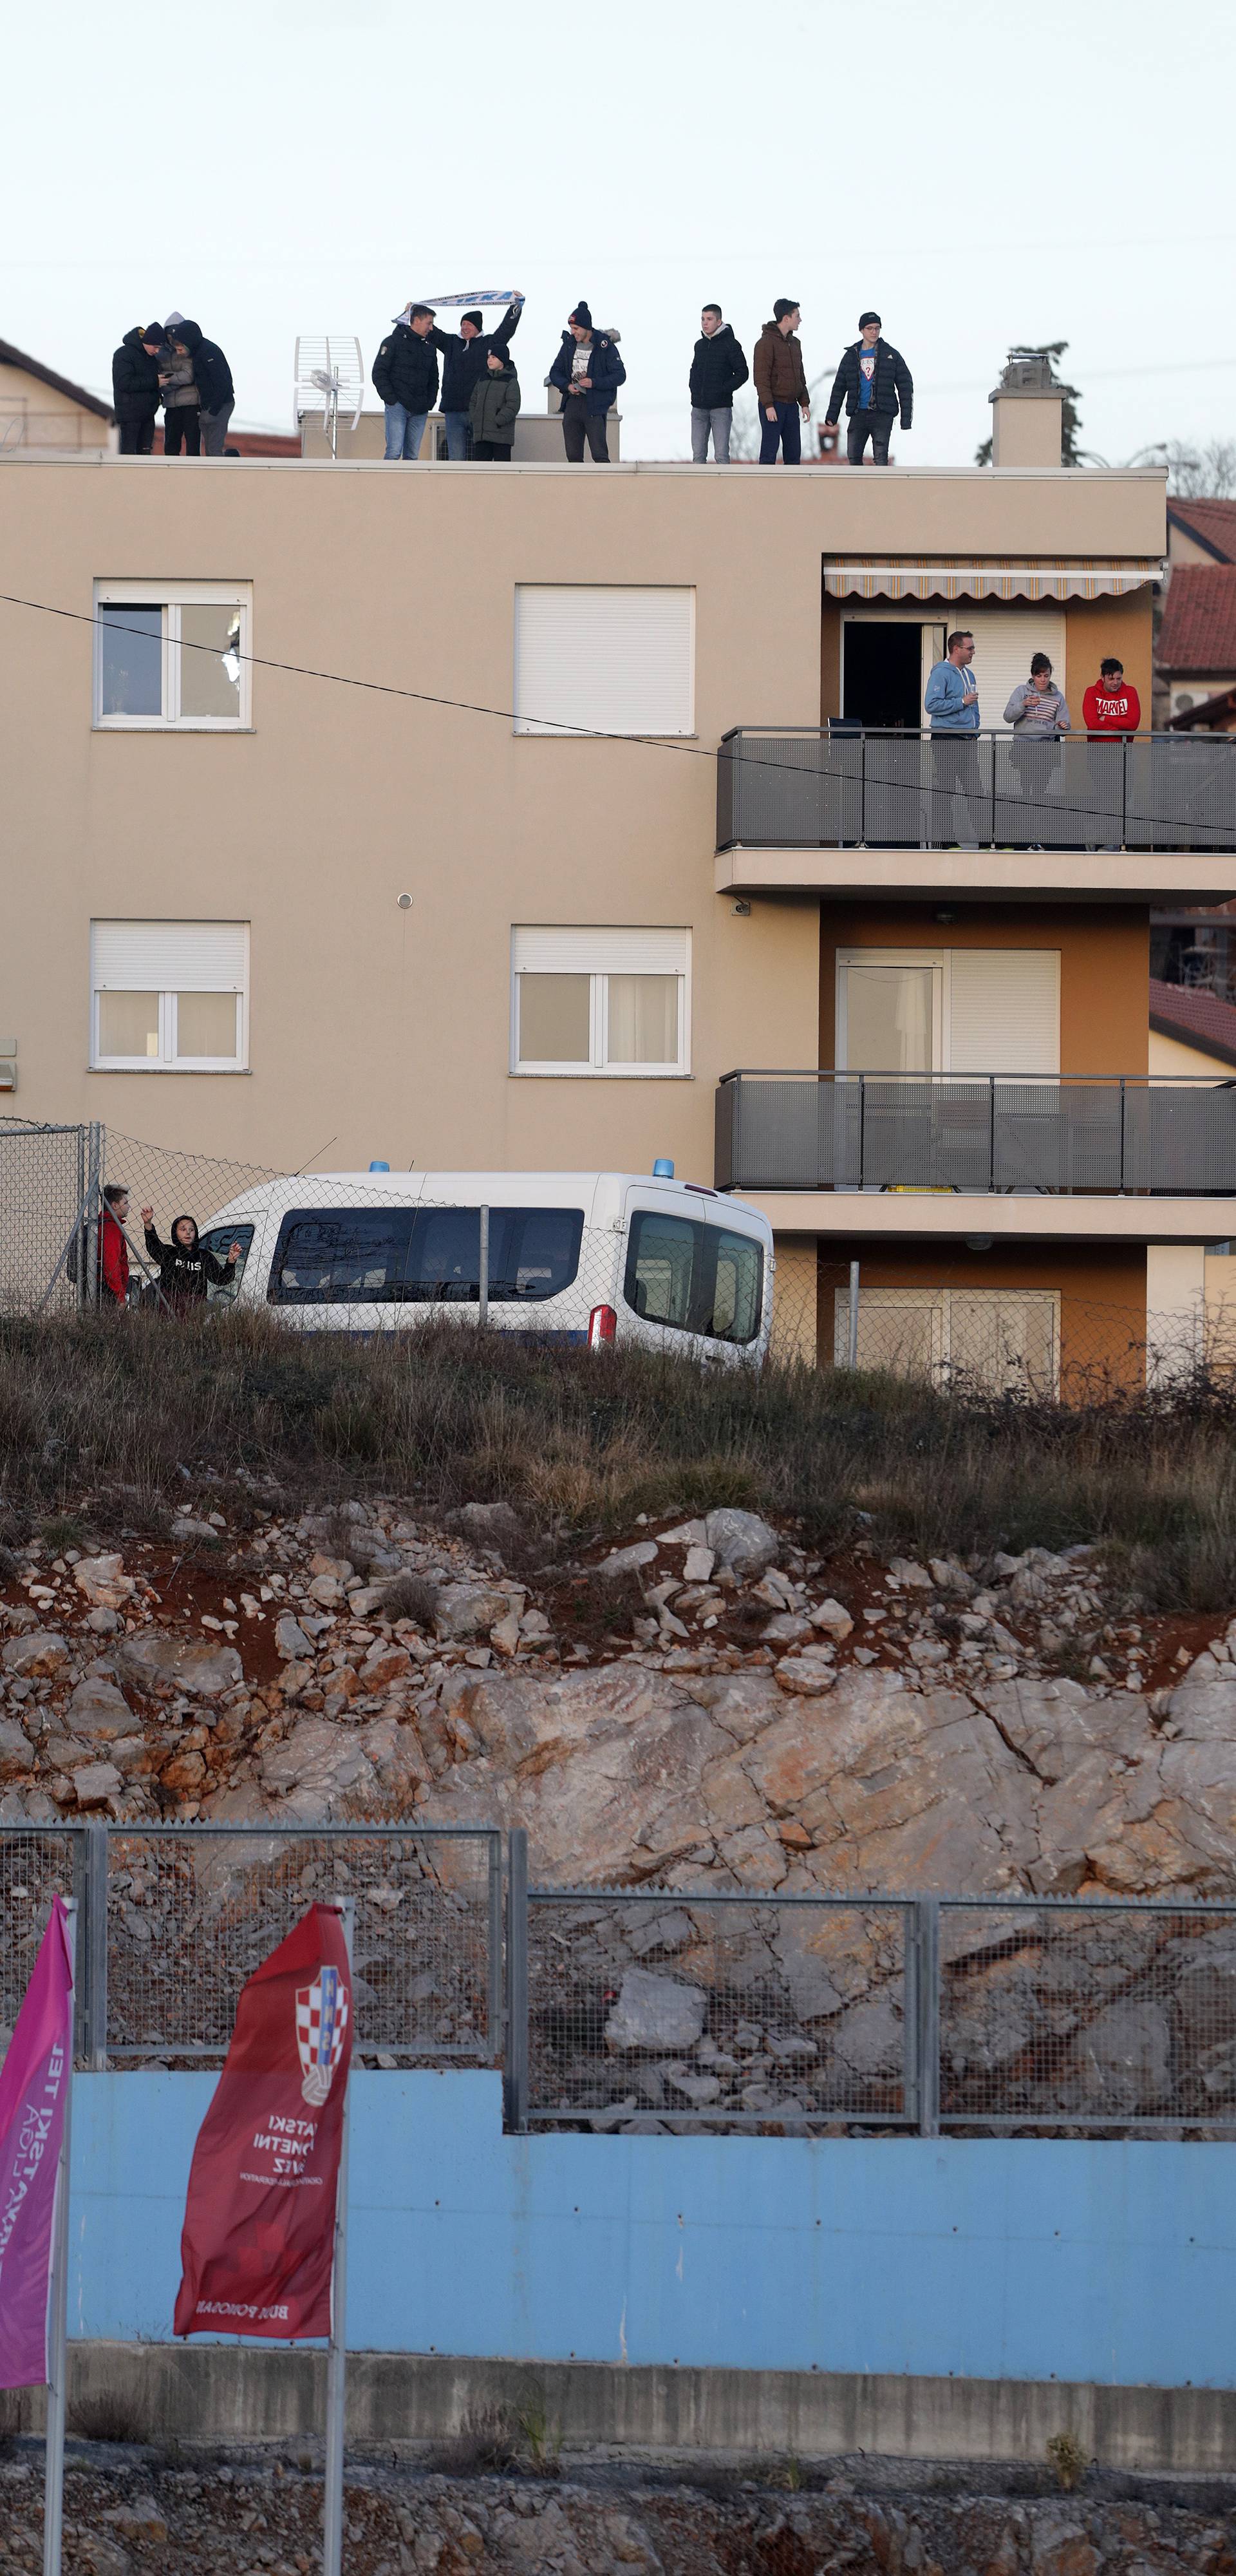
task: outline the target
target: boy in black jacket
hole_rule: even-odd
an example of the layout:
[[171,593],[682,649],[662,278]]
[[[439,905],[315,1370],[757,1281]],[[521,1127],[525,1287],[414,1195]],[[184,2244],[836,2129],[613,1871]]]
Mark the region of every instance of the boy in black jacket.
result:
[[165,337],[161,325],[136,326],[125,334],[113,357],[113,397],[120,436],[120,454],[151,454],[156,414],[160,399],[158,353]]
[[891,434],[899,412],[903,429],[910,430],[913,407],[913,379],[901,353],[881,339],[881,317],[872,310],[860,316],[860,340],[844,350],[829,400],[825,429],[832,430],[838,426],[843,398],[849,415],[847,453],[850,464],[861,465],[869,435],[875,465],[888,465]]

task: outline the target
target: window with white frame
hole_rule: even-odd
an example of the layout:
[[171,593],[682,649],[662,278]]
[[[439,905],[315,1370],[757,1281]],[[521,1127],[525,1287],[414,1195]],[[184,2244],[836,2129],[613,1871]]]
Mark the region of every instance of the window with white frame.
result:
[[512,1071],[520,1073],[624,1076],[681,1075],[689,1070],[690,932],[683,928],[592,928],[516,926],[512,935]]
[[94,723],[97,728],[113,730],[235,730],[249,727],[251,702],[251,591],[248,585],[127,580],[95,583]]
[[515,598],[514,707],[517,733],[548,735],[687,736],[694,732],[694,592],[691,588],[564,585],[516,585]]
[[839,951],[837,965],[837,1069],[887,1074],[941,1071],[985,1075],[1057,1076],[1060,1072],[1060,951],[977,949]]
[[247,1068],[249,925],[237,922],[172,922],[97,920],[91,924],[91,1065],[97,1069],[238,1072]]

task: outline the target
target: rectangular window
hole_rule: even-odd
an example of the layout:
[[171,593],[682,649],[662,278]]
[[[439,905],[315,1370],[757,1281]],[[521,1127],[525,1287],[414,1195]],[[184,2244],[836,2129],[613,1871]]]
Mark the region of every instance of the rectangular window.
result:
[[753,1238],[658,1210],[637,1210],[632,1217],[623,1290],[626,1305],[644,1321],[711,1339],[747,1345],[758,1335],[762,1305],[763,1249]]
[[684,929],[581,928],[518,926],[512,933],[512,1070],[516,1072],[645,1076],[682,1074],[689,1070],[689,993],[690,933]]
[[694,591],[689,588],[520,585],[515,588],[515,732],[547,735],[684,736],[693,734]]
[[[480,1207],[420,1208],[363,1208],[290,1212],[283,1221],[271,1273],[269,1301],[284,1304],[480,1304]],[[577,1276],[583,1225],[582,1208],[492,1208],[489,1215],[489,1296],[496,1303],[536,1302],[563,1292]]]
[[112,730],[244,730],[251,724],[251,591],[247,585],[118,581],[95,583],[95,727]]
[[[1005,1289],[859,1288],[858,1363],[860,1369],[972,1386],[988,1394],[1014,1393],[1052,1395],[1059,1390],[1059,1296],[1053,1291]],[[848,1363],[848,1298],[838,1290],[834,1310],[834,1360],[839,1367]]]
[[232,922],[94,921],[91,926],[92,1066],[99,1069],[243,1071],[248,1063],[248,924]]
[[837,1067],[849,1072],[908,1074],[934,1071],[991,1076],[1057,1077],[1060,1072],[1060,952],[1007,948],[928,951],[842,951],[838,952]]

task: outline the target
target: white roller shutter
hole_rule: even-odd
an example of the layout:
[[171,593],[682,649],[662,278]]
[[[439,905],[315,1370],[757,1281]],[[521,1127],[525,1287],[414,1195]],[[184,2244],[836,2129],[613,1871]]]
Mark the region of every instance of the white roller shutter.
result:
[[119,989],[168,992],[245,992],[247,980],[248,924],[236,922],[95,921],[91,929],[92,986],[96,990]]
[[517,585],[515,595],[515,709],[517,732],[688,735],[694,731],[693,693],[694,591],[688,588],[649,588]]
[[954,949],[950,954],[948,1068],[953,1073],[1028,1075],[1058,1075],[1060,1071],[1060,954],[1056,951]]
[[1015,687],[1029,679],[1031,656],[1038,651],[1046,652],[1052,664],[1054,682],[1067,694],[1065,659],[1065,616],[1063,608],[1052,602],[1033,607],[1012,606],[959,612],[949,622],[948,632],[969,628],[974,636],[973,669],[978,679],[981,728],[1005,731],[1004,710]]
[[688,965],[690,932],[684,928],[584,928],[517,925],[512,932],[513,966],[516,972],[595,974],[685,974]]

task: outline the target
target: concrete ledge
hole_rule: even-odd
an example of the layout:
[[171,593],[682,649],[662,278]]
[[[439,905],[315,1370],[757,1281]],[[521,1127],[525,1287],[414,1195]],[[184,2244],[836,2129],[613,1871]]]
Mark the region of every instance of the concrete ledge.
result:
[[1174,908],[1218,902],[1236,891],[1236,854],[1067,851],[948,851],[746,846],[737,844],[715,855],[714,888],[718,894],[931,900],[1123,904],[1156,903]]
[[[1236,2452],[1236,2391],[1022,2381],[483,2360],[355,2352],[348,2364],[348,2436],[356,2448],[427,2444],[458,2434],[495,2409],[517,2416],[534,2409],[561,2430],[565,2451],[697,2452],[828,2457],[859,2452],[893,2459],[1043,2463],[1048,2437],[1068,2429],[1105,2468],[1161,2473],[1210,2474],[1229,2471]],[[208,2344],[172,2345],[95,2342],[70,2345],[69,2409],[105,2400],[134,2440],[237,2443],[312,2439],[322,2431],[326,2356],[319,2350]],[[42,2430],[43,2391],[21,2393],[20,2430]]]

